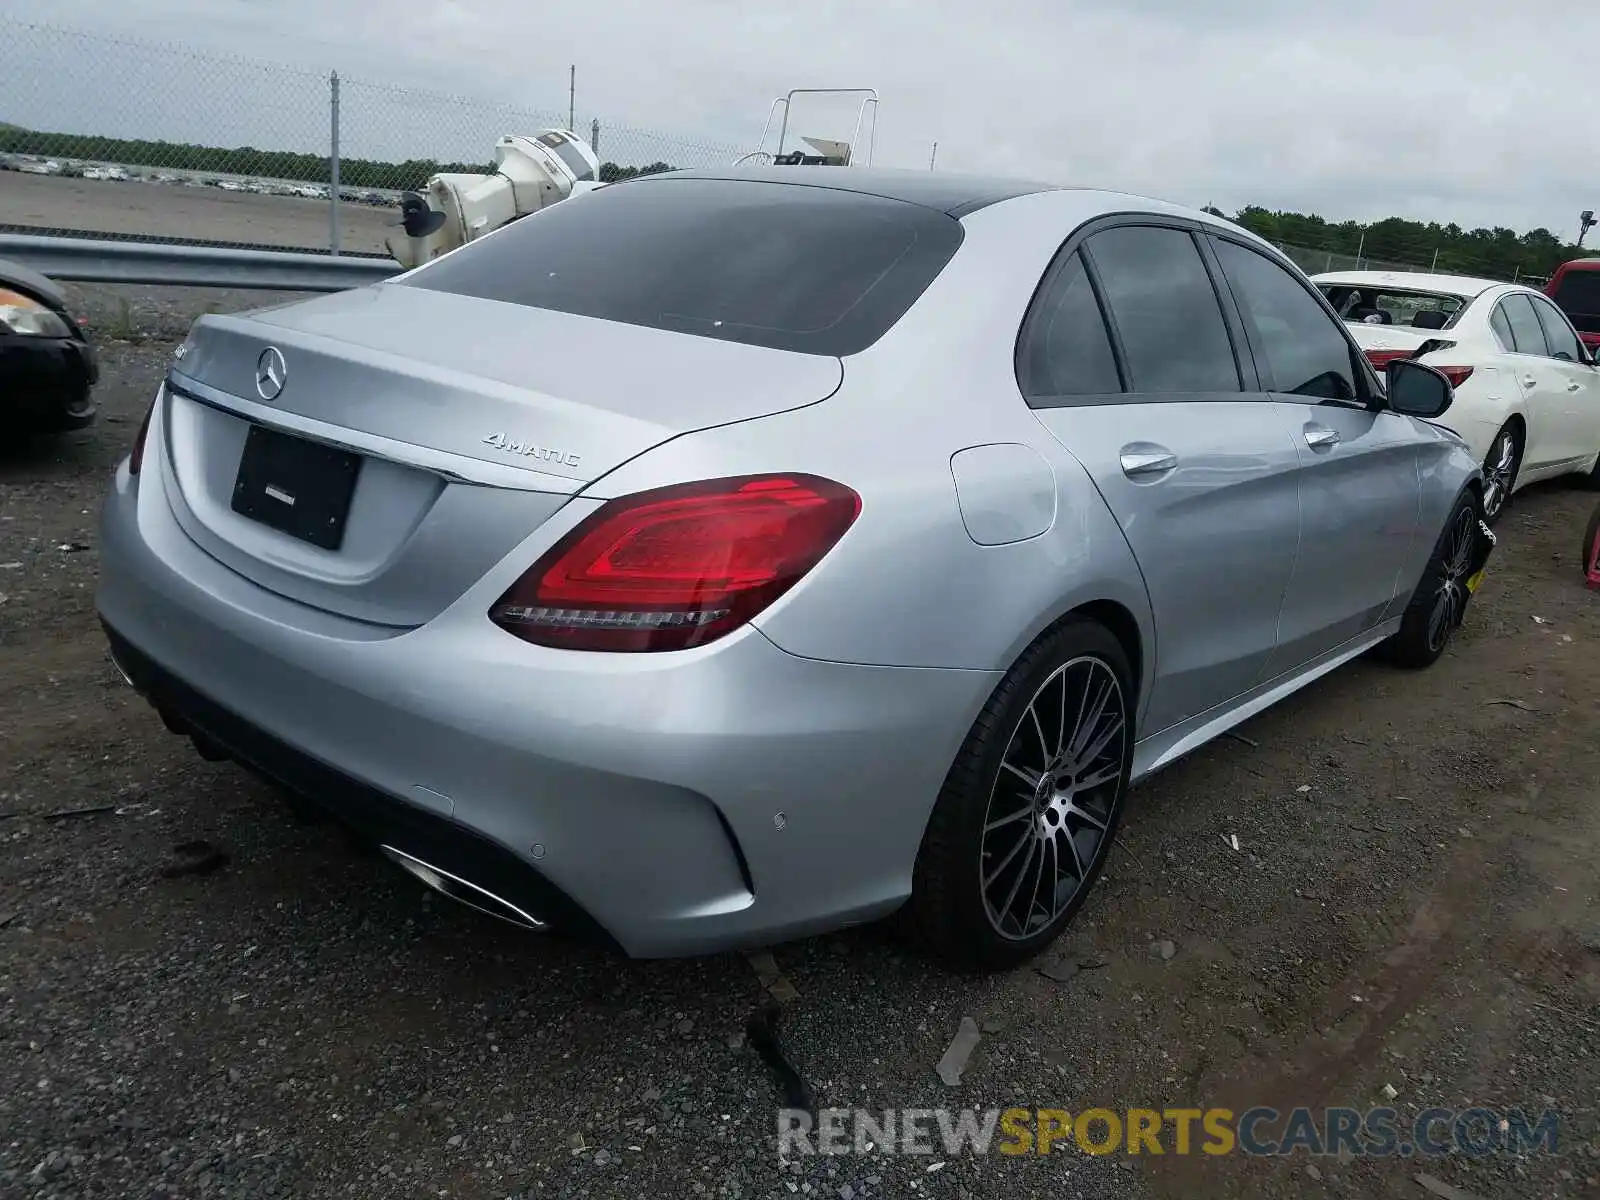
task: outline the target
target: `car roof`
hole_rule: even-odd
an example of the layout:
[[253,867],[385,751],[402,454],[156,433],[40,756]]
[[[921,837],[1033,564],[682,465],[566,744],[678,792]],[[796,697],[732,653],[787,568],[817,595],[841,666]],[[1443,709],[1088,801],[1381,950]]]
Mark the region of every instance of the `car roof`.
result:
[[1491,288],[1510,285],[1502,281],[1463,276],[1421,272],[1356,271],[1322,272],[1311,276],[1313,282],[1337,285],[1387,287],[1468,297],[1474,297]]
[[881,197],[915,204],[960,217],[1004,200],[1045,191],[1082,190],[1061,185],[1001,177],[886,168],[803,166],[693,169],[638,177],[620,182],[630,183],[668,179],[694,179],[765,182],[825,188]]
[[1041,193],[1073,194],[1073,207],[1089,214],[1097,210],[1110,213],[1132,210],[1174,216],[1199,222],[1265,247],[1271,244],[1226,218],[1170,201],[1111,189],[1054,183],[998,175],[950,173],[898,168],[763,166],[679,170],[632,177],[605,186],[669,179],[750,180],[866,194],[924,206],[958,218],[1003,201]]
[[993,205],[1021,197],[1049,194],[1074,224],[1105,215],[1130,212],[1163,215],[1189,221],[1258,246],[1288,261],[1273,244],[1224,217],[1166,200],[1109,189],[1052,183],[995,175],[960,174],[907,169],[842,167],[764,166],[680,170],[633,177],[604,186],[611,187],[661,180],[687,179],[766,182],[871,195],[927,207],[959,219]]
[[1576,270],[1591,271],[1600,270],[1600,256],[1573,260],[1563,263],[1557,268],[1556,274],[1568,271]]

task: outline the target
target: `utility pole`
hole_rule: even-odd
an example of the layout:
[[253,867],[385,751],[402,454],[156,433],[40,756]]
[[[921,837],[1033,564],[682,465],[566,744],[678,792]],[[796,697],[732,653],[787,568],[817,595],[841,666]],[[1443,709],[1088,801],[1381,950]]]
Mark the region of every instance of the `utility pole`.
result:
[[331,256],[337,256],[340,252],[341,231],[340,208],[340,82],[337,71],[332,71],[329,78],[330,88],[330,183],[329,190],[330,206],[329,210],[330,228],[329,248]]
[[929,170],[933,172],[936,158],[938,144],[935,140],[932,144],[932,148],[930,153]]
[[1360,270],[1364,255],[1365,231],[1363,227],[1361,234],[1356,257],[1357,259],[1356,269]]
[[569,119],[567,125],[568,131],[573,131],[575,127],[575,64],[569,67]]
[[1437,246],[1433,254],[1433,256],[1430,271],[1436,271],[1437,267],[1437,261],[1439,253],[1439,249]]
[[1580,215],[1580,230],[1576,244],[1577,249],[1582,249],[1584,239],[1587,233],[1597,222],[1593,210],[1585,210]]

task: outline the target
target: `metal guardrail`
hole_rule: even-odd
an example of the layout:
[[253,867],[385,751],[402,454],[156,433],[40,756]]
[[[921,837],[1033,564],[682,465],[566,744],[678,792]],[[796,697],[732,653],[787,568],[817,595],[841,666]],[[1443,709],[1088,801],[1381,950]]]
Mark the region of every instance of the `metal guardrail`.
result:
[[0,232],[0,259],[10,259],[54,279],[72,282],[142,284],[316,292],[340,291],[387,279],[403,269],[389,257],[226,246],[176,240],[123,240],[101,237],[52,236]]

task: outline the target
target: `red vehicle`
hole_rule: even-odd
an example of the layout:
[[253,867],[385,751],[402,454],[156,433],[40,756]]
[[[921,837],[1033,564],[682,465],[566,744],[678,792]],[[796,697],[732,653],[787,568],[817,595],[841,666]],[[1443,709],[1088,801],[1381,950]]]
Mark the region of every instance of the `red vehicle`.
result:
[[1600,256],[1570,261],[1560,265],[1544,290],[1554,303],[1566,313],[1586,346],[1590,348],[1592,354],[1600,350]]

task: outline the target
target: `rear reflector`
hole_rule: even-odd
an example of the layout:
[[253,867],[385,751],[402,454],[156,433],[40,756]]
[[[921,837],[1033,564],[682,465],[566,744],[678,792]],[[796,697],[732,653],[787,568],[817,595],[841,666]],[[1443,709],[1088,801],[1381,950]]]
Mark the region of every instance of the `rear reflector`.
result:
[[712,641],[745,624],[803,578],[843,536],[860,513],[861,498],[846,486],[811,475],[793,474],[717,479],[661,488],[610,501],[579,524],[512,585],[490,610],[490,619],[502,629],[530,643],[570,649],[632,652],[682,649]]

